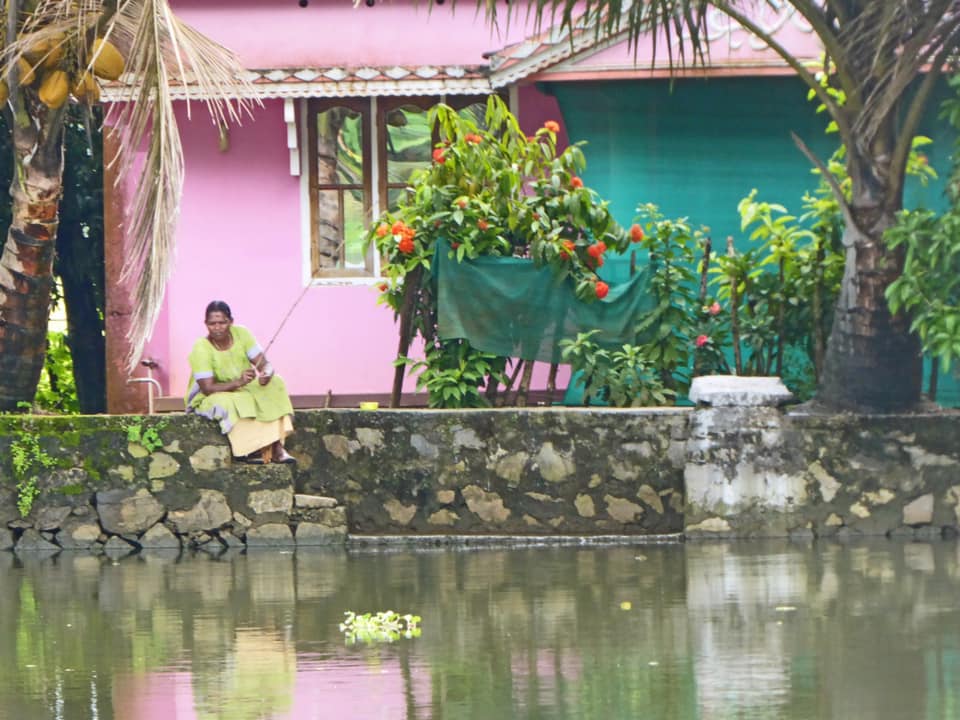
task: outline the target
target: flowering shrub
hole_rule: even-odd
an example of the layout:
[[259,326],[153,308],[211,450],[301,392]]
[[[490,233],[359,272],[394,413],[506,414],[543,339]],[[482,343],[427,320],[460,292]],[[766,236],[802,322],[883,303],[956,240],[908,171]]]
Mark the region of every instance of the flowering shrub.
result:
[[[647,252],[655,307],[636,328],[636,342],[615,351],[596,345],[588,333],[564,344],[564,358],[581,373],[586,401],[590,396],[617,405],[636,405],[686,393],[693,375],[735,372],[746,375],[780,373],[801,398],[813,390],[814,345],[818,329],[824,338],[844,265],[833,245],[840,236],[829,223],[833,216],[816,194],[805,197],[806,226],[779,206],[757,201],[753,192],[739,204],[743,229],[758,243],[746,251],[729,255],[719,253],[712,262],[710,282],[698,289],[698,275],[702,276],[703,232],[692,230],[686,219],[666,220],[652,204],[639,206],[637,222],[628,230],[629,239]],[[638,378],[643,378],[643,390],[637,390]]]
[[668,219],[663,217],[655,205],[638,206],[638,222],[631,227],[630,235],[634,242],[647,251],[652,272],[651,287],[656,304],[654,309],[637,330],[638,338],[645,346],[649,361],[659,368],[666,387],[685,394],[694,372],[705,373],[724,370],[723,355],[715,349],[724,342],[726,332],[720,304],[711,298],[699,296],[697,280],[705,238],[704,231],[692,229],[686,218]]
[[417,173],[394,211],[385,214],[369,235],[386,261],[382,272],[389,280],[379,299],[399,313],[411,312],[411,330],[422,337],[427,346],[426,359],[418,364],[399,359],[421,371],[419,386],[431,388],[431,404],[442,406],[485,405],[484,397],[475,388],[487,381],[472,370],[458,375],[457,367],[489,368],[496,378],[497,367],[504,367],[504,358],[497,362],[469,347],[464,341],[440,343],[435,336],[436,308],[430,265],[439,242],[447,242],[452,256],[459,261],[485,256],[526,257],[570,279],[578,298],[587,303],[604,299],[610,288],[595,275],[607,251],[627,249],[631,239],[614,220],[607,207],[577,174],[585,167],[583,153],[577,145],[557,154],[558,123],[550,120],[531,137],[526,136],[499,96],[489,97],[483,128],[442,103],[431,110],[430,121],[437,128],[440,139],[430,167]]

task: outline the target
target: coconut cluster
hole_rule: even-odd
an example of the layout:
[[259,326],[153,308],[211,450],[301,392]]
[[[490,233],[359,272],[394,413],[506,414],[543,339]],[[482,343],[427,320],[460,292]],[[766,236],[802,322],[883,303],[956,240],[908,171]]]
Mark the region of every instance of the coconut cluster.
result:
[[[124,58],[113,44],[101,38],[95,39],[89,50],[89,55],[83,64],[72,62],[68,38],[60,33],[38,41],[17,60],[20,86],[35,88],[40,101],[49,108],[54,109],[61,107],[71,95],[78,101],[93,104],[100,100],[100,80],[115,81],[122,75],[125,65]],[[9,95],[9,86],[5,80],[0,80],[0,104],[5,103]]]

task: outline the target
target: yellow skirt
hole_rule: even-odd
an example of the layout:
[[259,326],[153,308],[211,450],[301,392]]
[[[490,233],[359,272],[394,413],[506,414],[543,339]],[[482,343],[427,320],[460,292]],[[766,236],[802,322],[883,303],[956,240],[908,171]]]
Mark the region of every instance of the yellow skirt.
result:
[[227,435],[232,449],[232,454],[236,457],[246,456],[268,446],[277,441],[283,442],[287,436],[294,430],[290,416],[286,415],[278,419],[267,422],[246,418],[238,420]]

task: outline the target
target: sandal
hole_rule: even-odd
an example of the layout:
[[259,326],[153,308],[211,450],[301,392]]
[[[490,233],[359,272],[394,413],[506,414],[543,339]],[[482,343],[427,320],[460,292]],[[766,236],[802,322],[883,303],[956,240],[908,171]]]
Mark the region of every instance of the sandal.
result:
[[278,455],[275,455],[272,461],[275,464],[294,464],[297,462],[296,458],[282,450],[282,453]]
[[255,465],[262,465],[266,463],[259,452],[258,452],[245,456],[233,458],[238,462],[246,464]]

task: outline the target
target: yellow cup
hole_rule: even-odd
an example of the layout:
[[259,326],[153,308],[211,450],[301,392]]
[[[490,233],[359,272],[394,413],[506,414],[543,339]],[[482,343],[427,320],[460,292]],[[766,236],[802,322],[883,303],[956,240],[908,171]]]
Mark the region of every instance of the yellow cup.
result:
[[376,401],[364,401],[359,404],[360,410],[367,411],[371,411],[379,409],[379,403]]

